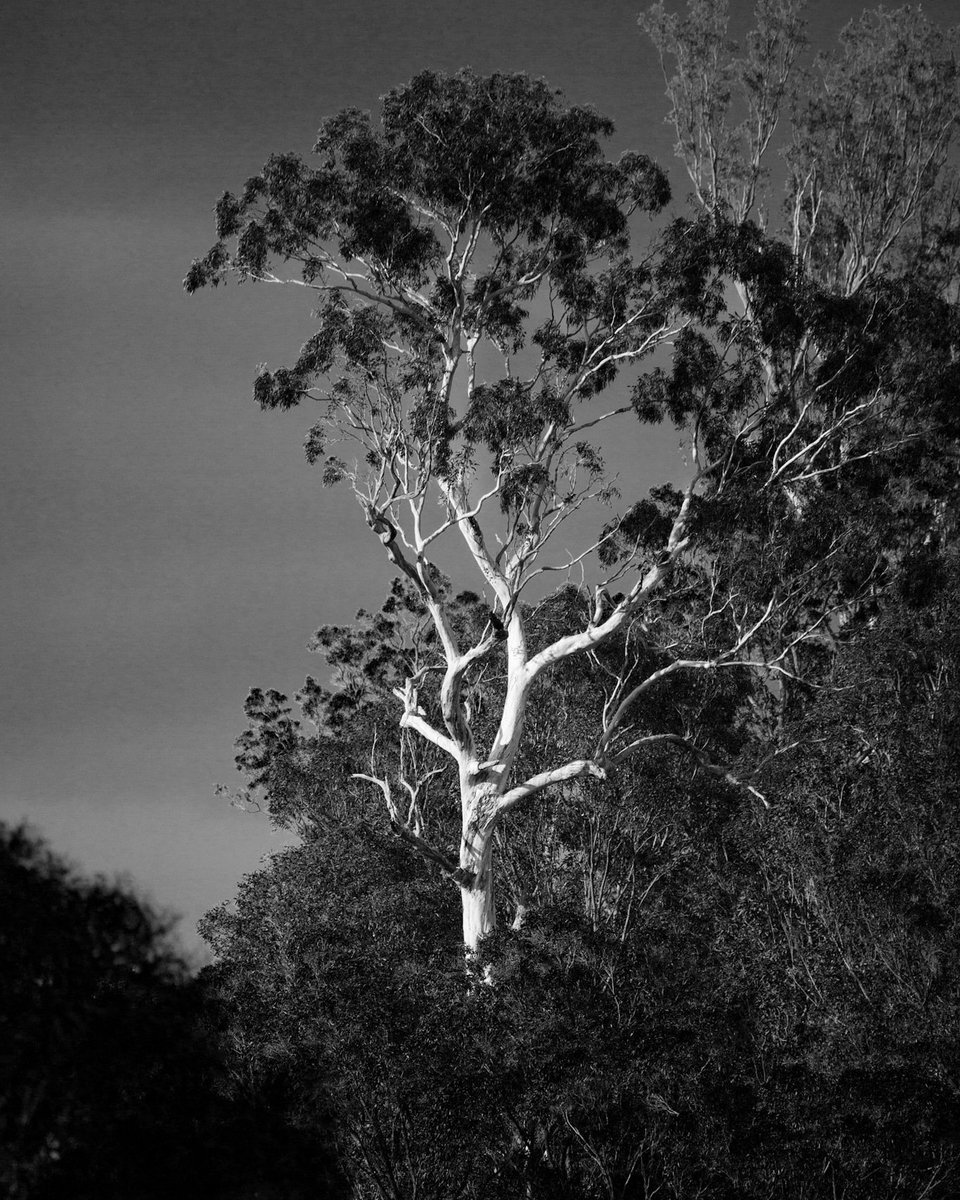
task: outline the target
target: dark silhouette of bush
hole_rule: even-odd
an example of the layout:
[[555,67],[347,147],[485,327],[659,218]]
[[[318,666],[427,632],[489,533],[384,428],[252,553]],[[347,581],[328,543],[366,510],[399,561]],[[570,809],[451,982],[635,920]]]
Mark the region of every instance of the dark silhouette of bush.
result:
[[234,1200],[279,1200],[343,1194],[319,1120],[307,1132],[289,1127],[278,1114],[277,1080],[254,1095],[235,1085],[216,1005],[206,989],[192,978],[170,939],[170,924],[126,888],[105,882],[81,880],[36,837],[25,830],[0,826],[0,1141],[0,1187],[13,1200],[149,1200],[172,1194]]

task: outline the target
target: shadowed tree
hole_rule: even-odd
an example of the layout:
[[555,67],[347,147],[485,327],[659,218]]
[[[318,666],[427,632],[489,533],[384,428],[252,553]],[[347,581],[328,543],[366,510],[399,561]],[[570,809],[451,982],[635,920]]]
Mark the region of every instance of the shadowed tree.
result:
[[[315,1078],[303,1089],[278,1072],[262,1072],[254,1089],[236,1086],[237,1059],[220,1035],[229,1020],[208,990],[190,979],[168,936],[169,925],[125,888],[79,878],[38,839],[21,830],[0,827],[0,1128],[0,1185],[11,1200],[158,1200],[174,1192],[235,1200],[270,1200],[345,1193],[330,1151],[324,1114],[326,1101]],[[280,1114],[281,1106],[308,1090],[313,1114],[310,1130],[289,1126]]]

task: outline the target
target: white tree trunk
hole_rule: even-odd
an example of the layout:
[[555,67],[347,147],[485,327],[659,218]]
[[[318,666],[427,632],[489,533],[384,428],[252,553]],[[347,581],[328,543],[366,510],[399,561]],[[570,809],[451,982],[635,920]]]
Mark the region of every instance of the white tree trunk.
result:
[[468,956],[475,954],[481,940],[496,928],[496,899],[494,889],[492,856],[493,846],[493,828],[489,820],[485,820],[485,811],[496,796],[496,788],[488,784],[476,788],[464,783],[462,793],[462,830],[459,863],[466,879],[461,885],[463,940]]
[[475,954],[481,940],[492,932],[496,926],[496,911],[492,872],[488,867],[478,882],[470,886],[461,887],[463,939],[469,956]]

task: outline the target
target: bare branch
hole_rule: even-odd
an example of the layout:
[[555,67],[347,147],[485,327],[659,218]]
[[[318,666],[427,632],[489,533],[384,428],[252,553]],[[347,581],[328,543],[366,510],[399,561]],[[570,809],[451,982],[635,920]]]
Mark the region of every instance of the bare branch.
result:
[[351,777],[372,783],[380,789],[386,800],[391,828],[397,836],[415,849],[422,857],[438,866],[443,874],[460,886],[469,885],[469,880],[465,880],[465,873],[459,865],[433,846],[407,825],[400,815],[392,796],[389,781],[361,773],[354,773]]

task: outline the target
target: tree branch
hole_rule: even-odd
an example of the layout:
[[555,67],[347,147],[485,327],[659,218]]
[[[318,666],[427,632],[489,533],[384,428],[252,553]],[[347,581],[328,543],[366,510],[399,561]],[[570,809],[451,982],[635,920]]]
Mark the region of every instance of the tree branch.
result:
[[355,773],[350,777],[372,783],[380,789],[384,796],[386,802],[391,829],[399,838],[407,843],[428,861],[439,867],[442,873],[460,887],[469,886],[472,880],[471,874],[433,846],[407,825],[406,821],[402,818],[394,800],[388,780],[361,773]]
[[606,770],[595,761],[583,759],[569,762],[563,766],[534,775],[521,784],[507,791],[497,802],[494,814],[494,820],[498,820],[502,814],[513,808],[522,801],[553,785],[587,774],[599,779],[606,779]]

